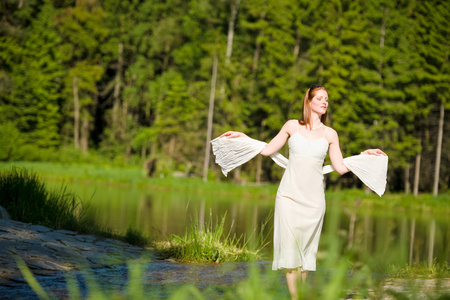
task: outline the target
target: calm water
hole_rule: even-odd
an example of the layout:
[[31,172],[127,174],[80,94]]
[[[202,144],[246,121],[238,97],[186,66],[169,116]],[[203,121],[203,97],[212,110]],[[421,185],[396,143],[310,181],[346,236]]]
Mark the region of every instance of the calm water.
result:
[[[83,200],[88,199],[89,205],[88,216],[120,233],[125,233],[128,227],[140,229],[150,237],[163,238],[172,234],[182,235],[192,222],[214,221],[225,215],[226,227],[234,234],[251,235],[254,231],[259,232],[262,222],[269,221],[265,233],[268,237],[269,244],[266,248],[267,259],[271,261],[271,249],[273,222],[273,203],[262,202],[257,199],[229,199],[229,197],[181,193],[176,192],[112,186],[69,184],[68,189],[75,192]],[[325,256],[323,236],[337,236],[343,244],[343,248],[353,249],[356,256],[363,260],[368,259],[380,260],[386,263],[415,262],[425,262],[435,259],[440,262],[450,261],[450,224],[445,216],[438,218],[424,213],[414,216],[403,213],[386,211],[360,210],[350,209],[328,204],[318,258]]]

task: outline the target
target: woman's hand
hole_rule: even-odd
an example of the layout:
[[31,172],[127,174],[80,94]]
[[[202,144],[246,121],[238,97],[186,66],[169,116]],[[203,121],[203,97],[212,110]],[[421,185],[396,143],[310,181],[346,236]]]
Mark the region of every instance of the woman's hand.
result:
[[228,131],[224,133],[219,137],[222,138],[222,137],[229,138],[246,137],[248,137],[248,136],[241,132],[232,131]]
[[378,149],[368,149],[366,150],[362,152],[361,151],[361,155],[370,155],[383,156],[387,156],[382,150]]

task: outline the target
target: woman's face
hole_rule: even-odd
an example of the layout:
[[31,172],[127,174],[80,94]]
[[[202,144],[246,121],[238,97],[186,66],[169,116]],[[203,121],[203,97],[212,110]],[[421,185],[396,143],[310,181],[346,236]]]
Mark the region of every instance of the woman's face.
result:
[[310,102],[311,112],[317,113],[317,114],[321,115],[325,114],[328,106],[328,95],[327,91],[323,90],[317,90],[313,98]]

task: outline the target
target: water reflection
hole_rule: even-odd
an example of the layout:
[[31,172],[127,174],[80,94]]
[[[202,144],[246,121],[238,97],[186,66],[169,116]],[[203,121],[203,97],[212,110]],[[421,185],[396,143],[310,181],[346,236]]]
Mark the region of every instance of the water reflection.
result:
[[[267,259],[271,260],[271,246],[273,222],[271,214],[273,210],[273,202],[263,203],[257,199],[230,199],[224,196],[217,195],[189,194],[176,192],[109,186],[73,185],[68,187],[83,199],[91,199],[89,213],[90,217],[122,234],[130,227],[139,229],[151,237],[163,238],[173,234],[182,235],[191,222],[196,222],[200,225],[213,219],[213,223],[226,214],[225,228],[229,228],[231,235],[250,235],[255,232],[259,232],[262,223],[268,219],[268,226],[264,229],[269,241]],[[323,234],[338,235],[345,244],[343,248],[353,252],[362,260],[378,260],[387,263],[406,263],[431,262],[435,260],[439,262],[450,261],[450,223],[444,218],[438,219],[426,214],[411,216],[403,213],[383,211],[367,208],[362,209],[361,200],[357,200],[352,208],[345,208],[328,203],[325,224],[334,216],[338,217],[336,229],[324,225]]]

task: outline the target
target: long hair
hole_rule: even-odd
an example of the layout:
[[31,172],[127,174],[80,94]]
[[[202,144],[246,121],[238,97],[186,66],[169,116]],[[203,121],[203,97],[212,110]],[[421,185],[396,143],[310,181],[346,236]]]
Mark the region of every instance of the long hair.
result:
[[[307,125],[311,128],[313,128],[312,124],[310,103],[318,90],[323,90],[327,91],[325,87],[318,85],[311,85],[309,89],[307,91],[304,97],[303,102],[302,118],[299,120],[299,124],[303,125]],[[321,116],[321,122],[325,124],[326,126],[327,118],[327,112]]]

